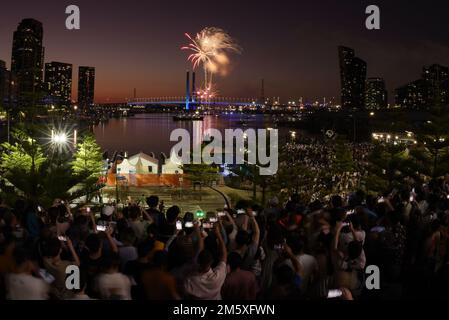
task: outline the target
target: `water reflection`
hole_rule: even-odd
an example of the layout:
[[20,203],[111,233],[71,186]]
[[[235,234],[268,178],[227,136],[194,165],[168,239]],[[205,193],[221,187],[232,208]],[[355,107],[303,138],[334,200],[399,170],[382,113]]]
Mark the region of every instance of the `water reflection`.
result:
[[247,126],[243,128],[241,122],[242,116],[238,115],[205,116],[204,121],[190,122],[174,122],[171,114],[141,114],[134,117],[119,119],[111,119],[106,123],[102,123],[94,127],[94,133],[98,142],[103,149],[111,152],[116,151],[128,151],[129,154],[134,154],[140,152],[148,153],[153,152],[156,154],[163,152],[168,155],[172,147],[177,142],[170,142],[170,135],[173,130],[179,128],[187,129],[190,133],[191,137],[195,136],[197,142],[202,140],[205,131],[211,128],[218,129],[224,134],[224,129],[232,129],[239,128],[246,129],[251,128],[255,129],[264,128],[268,128],[271,124],[267,122],[263,115],[255,115],[245,119]]

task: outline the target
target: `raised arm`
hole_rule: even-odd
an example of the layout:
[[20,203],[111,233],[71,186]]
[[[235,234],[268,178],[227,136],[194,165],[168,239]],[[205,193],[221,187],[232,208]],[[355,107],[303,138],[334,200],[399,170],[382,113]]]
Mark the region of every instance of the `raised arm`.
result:
[[80,260],[77,254],[75,248],[74,250],[73,244],[70,238],[68,236],[67,239],[67,246],[72,256],[74,264],[77,266],[80,266]]
[[220,229],[221,229],[221,221],[219,221],[214,227],[214,231],[218,241],[219,253],[219,261],[222,262],[226,263],[227,259],[227,251],[226,246],[222,237]]
[[140,207],[141,212],[143,217],[145,218],[143,219],[149,221],[150,224],[153,224],[154,222],[153,218],[142,208]]
[[341,229],[343,226],[342,222],[341,221],[337,221],[335,228],[335,233],[333,241],[333,245],[332,247],[334,251],[338,251],[339,238],[340,236]]
[[113,229],[111,227],[107,227],[107,229],[105,233],[107,237],[109,243],[112,251],[115,253],[118,253],[118,248],[113,238],[112,239],[112,235]]
[[198,222],[195,222],[194,225],[194,231],[198,239],[198,242],[197,253],[201,252],[204,248],[204,240],[199,226]]
[[254,216],[249,217],[249,218],[252,224],[253,235],[252,238],[252,242],[258,245],[259,244],[260,236],[260,229],[256,220]]
[[295,273],[301,276],[303,275],[303,272],[302,267],[298,259],[296,258],[291,249],[287,244],[284,244],[284,252],[286,253],[287,257],[291,262]]

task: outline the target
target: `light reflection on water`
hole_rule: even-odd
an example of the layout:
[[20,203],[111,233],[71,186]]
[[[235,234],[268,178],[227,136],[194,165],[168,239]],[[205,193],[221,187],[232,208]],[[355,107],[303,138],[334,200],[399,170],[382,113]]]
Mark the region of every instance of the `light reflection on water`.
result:
[[[204,121],[184,122],[177,122],[173,121],[173,114],[140,114],[133,117],[118,119],[111,119],[106,123],[101,123],[94,127],[94,133],[98,142],[103,149],[110,152],[119,151],[127,151],[129,155],[141,152],[159,154],[161,151],[168,155],[172,147],[177,142],[170,142],[170,135],[172,131],[178,128],[182,128],[186,129],[198,139],[204,134],[205,130],[212,128],[220,130],[223,134],[225,129],[230,129],[241,128],[245,130],[249,128],[258,129],[271,127],[273,125],[262,115],[253,115],[249,116],[235,115],[205,116]],[[280,129],[280,137],[288,131],[287,129]],[[241,119],[244,119],[248,126],[242,126]]]

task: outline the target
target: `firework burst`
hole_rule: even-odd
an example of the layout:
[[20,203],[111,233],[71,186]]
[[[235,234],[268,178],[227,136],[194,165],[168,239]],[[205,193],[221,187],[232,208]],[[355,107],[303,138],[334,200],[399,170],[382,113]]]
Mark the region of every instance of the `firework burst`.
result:
[[189,45],[181,48],[183,50],[188,50],[194,52],[189,55],[188,59],[193,65],[194,69],[200,66],[203,66],[205,77],[205,82],[204,86],[205,90],[211,90],[213,83],[213,75],[216,74],[225,75],[227,72],[227,68],[230,62],[229,53],[241,53],[241,48],[236,43],[233,38],[221,29],[209,27],[204,29],[195,36],[197,37],[193,37],[186,33],[185,35],[190,41]]

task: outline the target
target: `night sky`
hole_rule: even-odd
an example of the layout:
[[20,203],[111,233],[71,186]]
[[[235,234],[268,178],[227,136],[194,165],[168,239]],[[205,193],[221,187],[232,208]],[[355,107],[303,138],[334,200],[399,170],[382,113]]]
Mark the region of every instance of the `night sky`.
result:
[[[183,95],[185,72],[189,65],[186,61],[187,53],[179,50],[187,41],[184,36],[185,31],[193,34],[208,26],[222,28],[235,38],[244,50],[241,56],[233,56],[232,72],[225,78],[218,78],[216,82],[220,93],[225,96],[258,97],[260,90],[260,78],[266,78],[266,96],[279,96],[283,99],[303,97],[311,100],[317,97],[339,97],[338,45],[350,46],[356,50],[356,54],[368,63],[368,76],[385,77],[392,102],[394,88],[418,78],[424,65],[435,63],[449,65],[449,6],[446,1],[390,1],[317,1],[284,1],[238,0],[220,1],[137,0],[113,1],[95,0],[11,1],[3,0],[0,6],[0,59],[10,63],[13,32],[22,18],[34,18],[44,23],[45,62],[58,61],[74,64],[74,92],[76,92],[77,70],[78,65],[96,66],[96,102],[116,102],[132,96],[134,86],[139,96]],[[381,31],[369,31],[365,29],[365,7],[371,3],[381,7]],[[81,31],[65,30],[65,7],[71,4],[79,5],[81,12]]]

